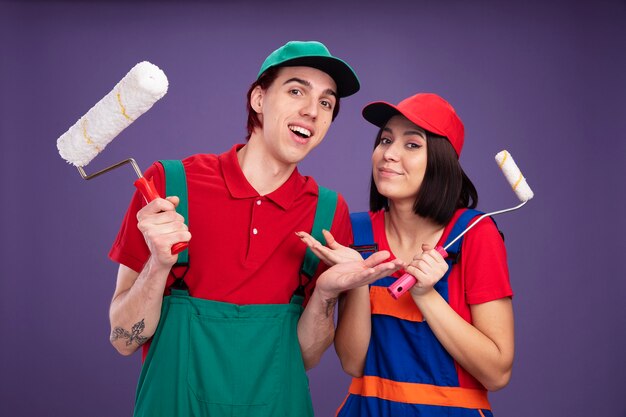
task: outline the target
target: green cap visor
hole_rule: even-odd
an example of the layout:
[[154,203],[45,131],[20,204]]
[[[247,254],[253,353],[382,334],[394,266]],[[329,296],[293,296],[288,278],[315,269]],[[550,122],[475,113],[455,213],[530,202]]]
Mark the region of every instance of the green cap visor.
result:
[[291,66],[304,66],[318,69],[326,73],[331,76],[337,85],[337,93],[339,97],[347,97],[357,92],[360,88],[360,84],[355,72],[347,63],[342,60],[331,55],[328,49],[322,43],[315,41],[290,41],[270,54],[263,63],[258,74],[257,79],[267,70],[274,67]]

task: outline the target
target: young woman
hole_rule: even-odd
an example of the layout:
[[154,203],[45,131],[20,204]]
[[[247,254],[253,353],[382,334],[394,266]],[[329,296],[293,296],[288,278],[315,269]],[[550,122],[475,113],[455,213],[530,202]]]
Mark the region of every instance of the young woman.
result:
[[[372,156],[372,181],[370,195],[370,209],[364,225],[353,224],[356,242],[369,231],[379,250],[389,250],[392,259],[404,261],[406,268],[366,286],[347,291],[341,298],[334,345],[344,370],[354,378],[345,401],[338,410],[337,416],[492,416],[486,392],[503,388],[509,383],[514,355],[513,314],[505,248],[500,234],[491,218],[481,221],[450,249],[446,260],[434,248],[451,242],[476,216],[477,192],[457,161],[464,142],[464,126],[451,105],[435,94],[416,94],[395,106],[384,102],[371,103],[362,110],[365,119],[379,127]],[[354,250],[337,244],[330,233],[326,233],[327,248],[303,232],[300,237],[328,264],[341,263],[361,256]],[[405,272],[415,276],[417,283],[396,301],[388,293],[386,288]]]

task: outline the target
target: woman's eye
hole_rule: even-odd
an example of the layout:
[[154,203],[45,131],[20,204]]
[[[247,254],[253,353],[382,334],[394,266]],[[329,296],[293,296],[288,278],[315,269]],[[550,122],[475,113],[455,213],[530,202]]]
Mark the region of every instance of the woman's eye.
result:
[[410,142],[411,143],[407,143],[407,147],[411,149],[418,149],[422,146],[420,145],[419,144]]
[[391,139],[389,138],[381,138],[381,139],[380,143],[383,144],[389,144],[391,143]]

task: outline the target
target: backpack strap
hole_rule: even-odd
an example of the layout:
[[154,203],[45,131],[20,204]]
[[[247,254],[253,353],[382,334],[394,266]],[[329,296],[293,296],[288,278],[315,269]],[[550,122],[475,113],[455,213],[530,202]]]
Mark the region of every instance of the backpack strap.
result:
[[354,243],[351,247],[359,252],[364,259],[365,259],[372,255],[373,253],[378,251],[378,246],[374,239],[371,219],[368,212],[358,212],[354,213],[350,213],[350,217],[353,231]]
[[[189,226],[188,221],[188,197],[187,182],[184,167],[181,160],[160,160],[165,172],[165,192],[166,196],[177,196],[181,200],[175,210],[184,217],[186,226]],[[188,265],[189,261],[188,248],[179,253],[177,262],[174,266],[184,265]]]
[[[326,241],[322,233],[323,229],[330,231],[337,206],[338,196],[336,192],[322,186],[318,186],[319,190],[318,200],[311,235],[321,243],[326,246]],[[301,274],[305,276],[310,280],[314,275],[317,269],[320,259],[307,247],[301,270]],[[303,287],[302,282],[300,287]]]

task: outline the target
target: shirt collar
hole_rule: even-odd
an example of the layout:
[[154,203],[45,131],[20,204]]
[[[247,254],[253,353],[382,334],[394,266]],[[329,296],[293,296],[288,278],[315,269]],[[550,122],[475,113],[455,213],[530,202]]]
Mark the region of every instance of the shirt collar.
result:
[[[253,188],[244,175],[239,163],[236,152],[242,148],[245,144],[236,144],[229,151],[219,156],[220,164],[227,189],[233,198],[239,199],[256,198],[260,197],[259,193]],[[274,191],[264,196],[285,210],[289,208],[300,194],[308,189],[307,185],[312,182],[300,174],[296,167],[287,181]]]

